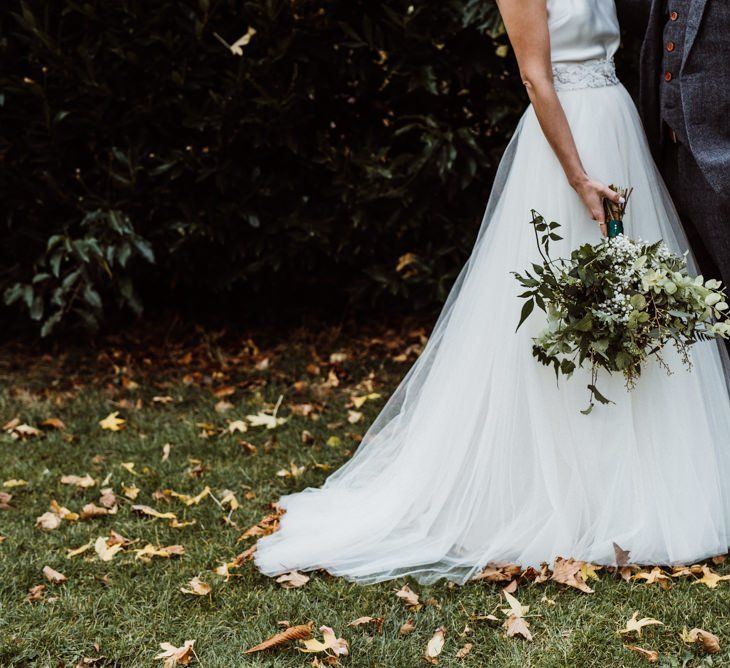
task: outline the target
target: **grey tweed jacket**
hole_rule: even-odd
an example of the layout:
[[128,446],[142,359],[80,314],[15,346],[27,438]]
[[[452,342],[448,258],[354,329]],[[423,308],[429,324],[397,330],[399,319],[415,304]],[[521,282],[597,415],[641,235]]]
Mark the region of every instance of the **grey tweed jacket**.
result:
[[[708,182],[721,195],[730,198],[730,0],[686,0],[688,15],[684,57],[679,76],[681,96],[690,150]],[[644,34],[641,56],[640,109],[650,143],[655,157],[659,157],[660,115],[659,92],[663,54],[664,0],[616,0],[622,27],[627,30]]]

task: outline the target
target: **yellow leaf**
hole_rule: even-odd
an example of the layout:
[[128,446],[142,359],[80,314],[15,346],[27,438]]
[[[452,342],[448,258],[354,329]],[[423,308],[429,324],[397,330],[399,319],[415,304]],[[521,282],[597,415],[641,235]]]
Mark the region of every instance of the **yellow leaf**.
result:
[[21,479],[10,479],[3,482],[3,487],[8,488],[15,488],[24,486],[28,485],[28,481]]
[[89,541],[89,542],[77,548],[67,550],[66,558],[70,558],[69,559],[82,554],[91,549],[94,545],[93,541]]
[[119,411],[115,411],[111,413],[105,418],[98,422],[102,429],[111,431],[116,432],[122,430],[125,426],[126,421],[123,419],[118,417],[119,415]]
[[145,505],[133,505],[132,508],[133,510],[146,515],[157,518],[162,519],[176,519],[176,515],[172,512],[162,513],[149,506]]
[[721,581],[725,581],[730,580],[730,575],[720,576],[712,571],[708,567],[703,565],[702,568],[703,577],[693,582],[692,585],[701,584],[705,584],[709,588],[713,589],[717,587]]
[[140,491],[141,490],[134,485],[128,486],[123,484],[121,486],[123,495],[127,498],[134,501],[137,497]]
[[294,462],[290,462],[290,469],[281,469],[275,474],[279,477],[292,478],[296,478],[302,475],[306,471],[306,466],[297,467]]
[[137,553],[136,558],[139,560],[148,561],[155,557],[168,558],[184,554],[184,548],[180,545],[176,545],[164,547],[156,547],[149,542],[145,547],[134,551]]
[[287,418],[278,417],[274,414],[270,414],[262,412],[257,413],[259,414],[245,416],[252,427],[264,427],[269,430],[272,430],[280,426],[286,422]]
[[625,628],[618,631],[621,634],[636,633],[638,637],[641,637],[643,628],[652,625],[663,625],[663,623],[653,618],[646,618],[638,619],[638,611],[634,611],[631,619],[627,621]]
[[348,642],[341,638],[337,638],[335,632],[330,627],[322,626],[319,628],[323,635],[323,640],[319,641],[315,639],[303,640],[305,649],[299,650],[308,653],[316,653],[325,652],[334,656],[348,655]]

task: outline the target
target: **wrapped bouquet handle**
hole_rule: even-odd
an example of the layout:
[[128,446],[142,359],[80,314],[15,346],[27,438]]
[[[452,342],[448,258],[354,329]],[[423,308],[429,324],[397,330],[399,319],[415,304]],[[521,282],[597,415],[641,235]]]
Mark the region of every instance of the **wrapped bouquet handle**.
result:
[[606,217],[608,238],[614,238],[621,234],[624,234],[624,227],[623,220],[630,196],[633,191],[633,188],[618,187],[614,185],[609,185],[609,188],[620,195],[623,200],[618,204],[604,198],[604,210]]

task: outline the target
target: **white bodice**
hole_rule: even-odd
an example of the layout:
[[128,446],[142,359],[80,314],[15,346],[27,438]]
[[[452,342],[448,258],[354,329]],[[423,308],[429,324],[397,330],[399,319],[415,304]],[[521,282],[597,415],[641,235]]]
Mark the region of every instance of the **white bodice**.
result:
[[614,0],[547,0],[549,29],[551,45],[551,57],[556,88],[560,90],[569,90],[618,84],[612,58],[620,45],[620,30]]
[[612,58],[618,49],[620,42],[620,30],[614,0],[548,0],[548,15],[551,46],[551,58],[553,63],[579,63],[588,61]]

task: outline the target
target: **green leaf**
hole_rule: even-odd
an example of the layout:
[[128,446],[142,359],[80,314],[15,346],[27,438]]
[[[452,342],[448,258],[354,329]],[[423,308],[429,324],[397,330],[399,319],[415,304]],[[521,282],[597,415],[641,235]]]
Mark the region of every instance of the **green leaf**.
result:
[[534,309],[535,303],[532,299],[524,303],[521,313],[520,321],[515,331],[519,330],[519,329],[524,322],[530,315]]
[[599,391],[595,385],[591,384],[587,386],[591,392],[593,396],[598,401],[603,404],[615,403],[608,399]]

